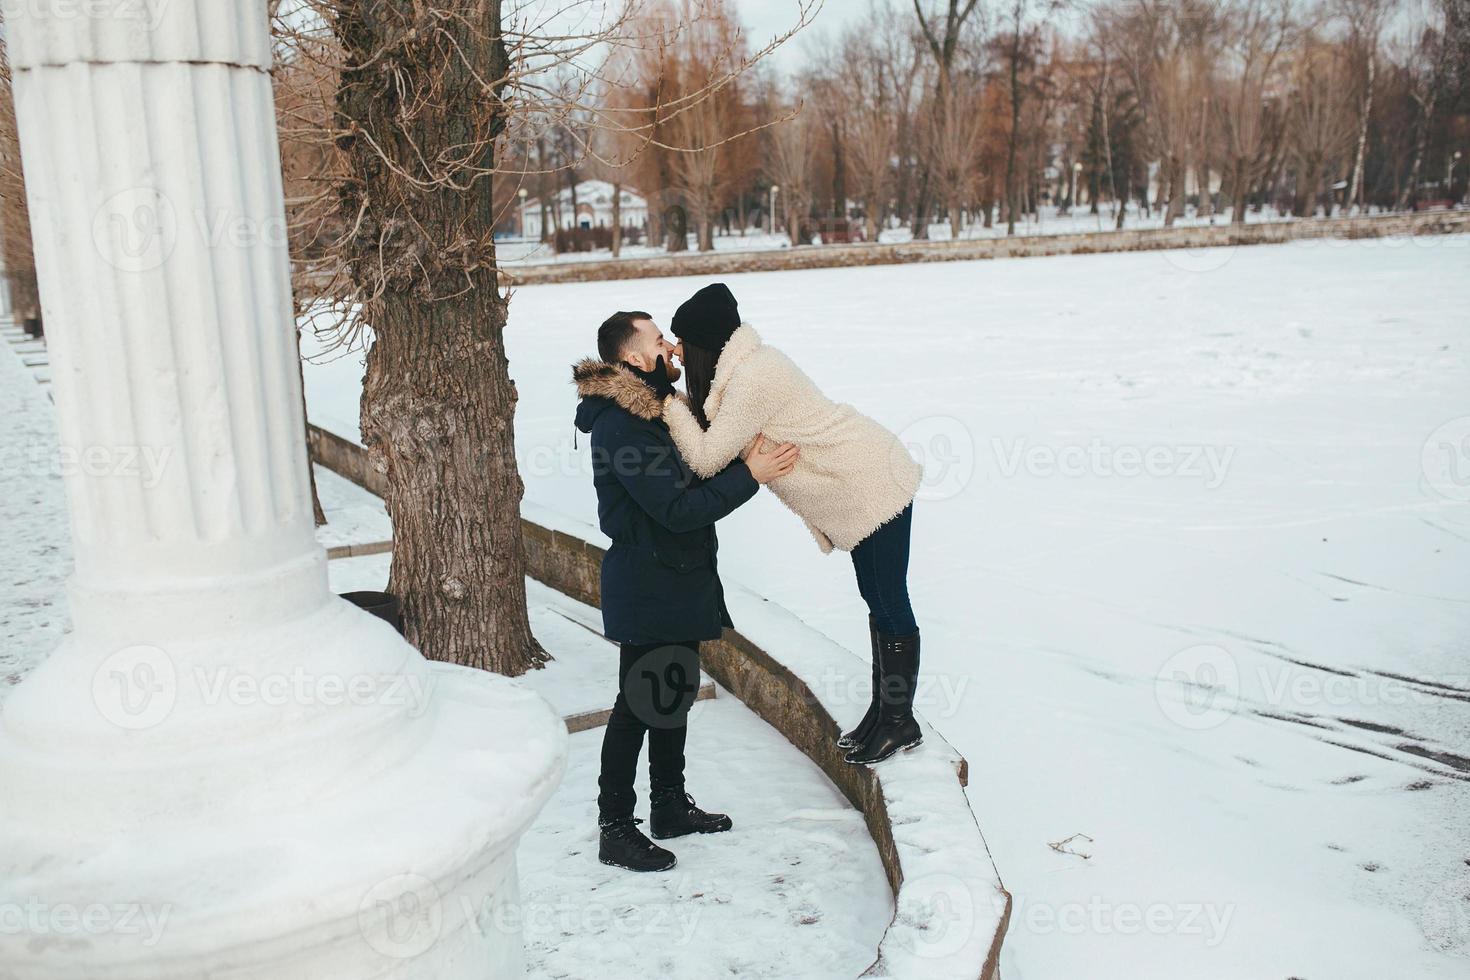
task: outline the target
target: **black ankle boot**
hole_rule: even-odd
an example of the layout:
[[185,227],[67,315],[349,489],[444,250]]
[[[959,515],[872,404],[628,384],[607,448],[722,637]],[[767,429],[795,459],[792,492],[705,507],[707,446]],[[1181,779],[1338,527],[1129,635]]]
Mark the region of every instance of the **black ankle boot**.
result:
[[599,858],[602,863],[636,872],[656,872],[674,868],[677,859],[673,853],[653,843],[636,827],[641,821],[631,816],[600,822],[600,835]]
[[869,706],[858,725],[852,730],[841,735],[836,744],[840,749],[854,749],[860,746],[871,732],[878,719],[879,711],[879,691],[881,680],[881,668],[879,654],[878,634],[874,619],[870,614],[869,618],[870,636],[870,652],[872,664],[872,690]]
[[652,802],[650,813],[652,836],[660,840],[683,836],[694,833],[706,834],[730,831],[733,825],[731,818],[724,814],[706,812],[697,806],[691,796],[681,791],[675,796]]
[[871,765],[886,760],[899,751],[912,748],[922,743],[922,731],[912,711],[919,670],[919,632],[904,636],[879,635],[879,656],[882,672],[878,720],[862,745],[847,754],[844,761],[858,765]]

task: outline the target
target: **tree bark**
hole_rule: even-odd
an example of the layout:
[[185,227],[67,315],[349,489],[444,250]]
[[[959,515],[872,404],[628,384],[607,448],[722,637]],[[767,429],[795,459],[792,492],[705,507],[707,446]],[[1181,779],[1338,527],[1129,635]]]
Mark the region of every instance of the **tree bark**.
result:
[[1352,174],[1343,203],[1345,209],[1356,203],[1361,204],[1366,141],[1372,109],[1376,69],[1376,37],[1367,52],[1366,75],[1364,90],[1361,102],[1360,116]]
[[920,174],[919,188],[916,205],[912,223],[912,236],[914,240],[925,240],[929,238],[928,228],[931,203],[930,196],[930,179],[927,167]]
[[315,477],[315,465],[310,458],[310,428],[308,407],[306,402],[304,368],[300,354],[300,327],[296,330],[297,346],[297,365],[300,384],[302,417],[308,420],[302,434],[307,443],[307,472],[315,527],[321,527],[328,523],[321,504]]
[[[368,352],[361,406],[362,434],[375,464],[385,472],[395,540],[389,590],[402,599],[406,637],[430,658],[517,675],[548,660],[528,627],[519,508],[523,487],[516,466],[513,426],[516,391],[510,379],[503,340],[508,304],[498,285],[493,237],[495,206],[488,169],[493,166],[493,137],[505,123],[506,105],[479,80],[504,78],[509,65],[501,34],[500,0],[440,0],[454,9],[430,26],[414,0],[345,4],[334,28],[349,58],[337,92],[342,128],[369,132],[373,140],[353,139],[347,147],[353,179],[341,187],[342,212],[362,221],[349,258],[354,281],[365,296],[376,282],[383,290],[364,304],[362,315],[376,337]],[[450,161],[473,146],[477,156],[451,172],[426,170],[425,160]],[[412,185],[398,174],[419,176]]]
[[622,186],[621,182],[613,182],[612,187],[612,219],[611,240],[611,254],[615,258],[620,256],[622,241],[622,221],[621,206]]
[[1005,191],[1007,218],[1007,235],[1014,235],[1016,219],[1016,195],[1014,175],[1019,129],[1021,98],[1019,85],[1020,1],[1016,0],[1016,15],[1010,55],[1009,75],[1010,91],[1011,123],[1007,141],[1007,151],[1005,177]]
[[1235,225],[1244,225],[1249,191],[1249,175],[1246,163],[1242,160],[1237,159],[1234,163],[1231,172],[1230,181],[1232,205],[1232,214],[1231,223]]
[[1168,184],[1169,190],[1164,219],[1164,228],[1172,227],[1176,219],[1183,213],[1185,193],[1185,165],[1182,159],[1172,156],[1169,161],[1169,179]]

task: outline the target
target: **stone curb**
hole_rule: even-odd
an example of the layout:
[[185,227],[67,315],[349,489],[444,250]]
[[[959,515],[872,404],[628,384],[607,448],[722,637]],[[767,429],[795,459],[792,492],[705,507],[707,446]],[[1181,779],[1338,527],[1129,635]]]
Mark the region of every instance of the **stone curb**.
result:
[[958,241],[808,246],[745,252],[731,251],[681,254],[632,259],[553,263],[500,268],[501,281],[509,286],[792,270],[1156,250],[1199,249],[1282,243],[1306,239],[1339,238],[1346,239],[1448,234],[1470,232],[1470,211],[1456,210],[1346,218],[1314,218],[1241,225],[1220,225],[1018,236]]

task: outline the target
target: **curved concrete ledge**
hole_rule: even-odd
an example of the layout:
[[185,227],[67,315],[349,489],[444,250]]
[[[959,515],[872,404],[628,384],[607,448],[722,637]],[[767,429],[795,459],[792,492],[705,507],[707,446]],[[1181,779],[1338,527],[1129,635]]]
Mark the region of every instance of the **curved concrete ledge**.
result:
[[679,254],[633,259],[554,263],[501,267],[501,281],[510,285],[524,285],[722,274],[742,272],[828,268],[1169,249],[1199,249],[1275,243],[1318,238],[1368,238],[1470,232],[1470,211],[1460,210],[1339,218],[1309,218],[1241,225],[1218,225],[1016,236],[955,241],[811,246],[746,252],[730,251]]
[[[864,816],[894,892],[896,912],[866,977],[987,979],[994,978],[1011,905],[963,790],[969,776],[965,760],[925,722],[925,745],[874,768],[849,766],[834,743],[842,727],[832,709],[841,707],[851,724],[865,705],[842,705],[842,694],[856,675],[866,684],[869,665],[773,603],[738,585],[726,583],[726,599],[740,630],[726,630],[723,639],[704,645],[703,664],[706,671],[816,763]],[[589,605],[599,605],[600,562],[603,536],[592,527],[527,504],[522,510],[528,575]]]
[[[858,678],[866,685],[870,665],[772,602],[738,585],[726,583],[726,600],[741,630],[727,630],[721,640],[704,645],[703,669],[816,763],[865,818],[895,897],[895,915],[880,944],[877,958],[863,976],[889,978],[988,980],[997,976],[1000,949],[1012,907],[964,792],[968,777],[967,763],[926,721],[924,745],[874,768],[849,766],[836,746],[840,712],[851,725],[866,705],[848,705],[843,695]],[[606,539],[592,526],[528,504],[521,511],[528,575],[586,604],[600,607],[600,566]],[[372,492],[383,495],[385,478],[372,467],[364,448],[316,426],[308,426],[312,459]]]

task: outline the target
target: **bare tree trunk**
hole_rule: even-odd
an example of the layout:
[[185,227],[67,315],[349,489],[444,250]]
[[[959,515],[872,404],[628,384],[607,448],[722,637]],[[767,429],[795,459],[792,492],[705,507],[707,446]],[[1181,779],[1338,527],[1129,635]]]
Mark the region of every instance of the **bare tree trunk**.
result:
[[[430,33],[414,31],[420,14],[417,0],[380,0],[372,4],[346,4],[333,26],[352,66],[343,72],[337,99],[344,130],[355,124],[374,139],[353,141],[347,153],[354,180],[342,187],[342,213],[363,221],[350,266],[359,288],[381,274],[385,291],[364,305],[362,316],[376,336],[368,352],[361,407],[363,441],[386,476],[395,540],[389,590],[402,599],[406,636],[429,658],[518,675],[548,659],[530,632],[519,509],[523,488],[516,466],[513,425],[516,391],[509,377],[503,337],[508,304],[498,285],[492,232],[496,211],[489,175],[462,175],[468,187],[441,179],[407,190],[397,173],[423,174],[424,160],[479,144],[479,167],[493,166],[493,133],[504,124],[506,107],[480,80],[504,78],[510,66],[501,35],[500,0],[439,0],[451,8]],[[381,62],[391,52],[390,72]]]
[[1019,57],[1019,0],[1015,6],[1018,12],[1012,44],[1009,71],[1011,115],[1011,124],[1008,136],[1005,177],[1005,192],[1007,216],[1007,235],[1014,235],[1016,212],[1015,165],[1019,128],[1021,101],[1018,79],[1019,75],[1018,61]]
[[797,207],[788,205],[786,209],[786,223],[787,231],[790,242],[793,246],[800,245],[802,237],[802,230],[806,215]]
[[1360,112],[1360,116],[1352,174],[1343,203],[1345,208],[1354,203],[1362,204],[1363,173],[1366,142],[1373,101],[1373,91],[1376,75],[1376,43],[1367,51],[1366,78]]
[[24,171],[20,157],[9,66],[4,50],[0,46],[0,252],[9,289],[11,312],[16,322],[25,325],[29,321],[40,322],[41,314],[25,188]]
[[928,168],[925,167],[920,176],[918,196],[912,223],[912,237],[916,240],[927,240],[929,236],[928,227],[931,204],[930,191],[930,179]]
[[296,330],[297,346],[297,364],[300,383],[302,418],[308,420],[302,434],[308,445],[307,462],[308,478],[315,526],[320,527],[328,523],[321,504],[315,479],[315,464],[311,461],[309,452],[310,440],[309,431],[310,427],[305,388],[304,368],[300,353],[300,327]]
[[834,118],[830,126],[833,154],[833,194],[832,213],[834,217],[847,218],[847,169],[845,153],[845,143],[840,120]]
[[1230,179],[1231,185],[1232,211],[1231,223],[1235,225],[1244,225],[1249,191],[1247,166],[1244,161],[1237,159],[1232,166]]
[[623,186],[621,182],[613,182],[612,187],[612,207],[611,252],[614,259],[620,256],[622,241],[622,222],[621,199],[623,191]]
[[645,238],[645,245],[654,246],[662,243],[665,235],[663,216],[663,194],[656,192],[647,196],[647,204]]
[[1177,218],[1182,215],[1184,207],[1185,165],[1182,159],[1175,157],[1169,157],[1169,165],[1168,196],[1164,219],[1164,228],[1172,227]]
[[1437,87],[1432,87],[1423,103],[1415,135],[1414,153],[1406,183],[1397,196],[1395,203],[1395,210],[1404,210],[1418,187],[1429,134],[1435,112],[1437,99]]

